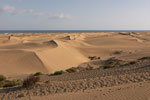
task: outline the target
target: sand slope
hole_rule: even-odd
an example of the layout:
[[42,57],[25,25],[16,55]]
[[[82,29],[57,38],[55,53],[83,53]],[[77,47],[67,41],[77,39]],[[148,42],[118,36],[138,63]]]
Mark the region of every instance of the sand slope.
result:
[[53,72],[59,70],[64,70],[68,68],[77,66],[83,62],[89,61],[88,60],[88,59],[82,55],[79,51],[74,48],[73,48],[70,46],[61,41],[56,40],[52,40],[56,42],[54,43],[57,43],[58,47],[52,49],[48,49],[40,51],[37,51],[37,54],[45,65],[49,72]]
[[1,60],[0,66],[1,68],[0,73],[4,75],[13,76],[25,74],[30,74],[34,72],[41,71],[47,73],[47,69],[44,66],[43,62],[41,62],[41,61],[37,55],[33,52],[30,52],[18,50],[0,50],[0,62]]
[[[71,67],[75,67],[81,64],[82,63],[89,61],[88,57],[91,56],[96,56],[100,57],[105,60],[114,57],[125,60],[134,60],[138,58],[146,56],[150,56],[150,34],[148,33],[137,33],[134,32],[130,33],[75,33],[67,34],[69,33],[61,34],[23,34],[3,35],[5,34],[0,35],[0,53],[1,51],[0,60],[0,66],[3,70],[1,74],[5,74],[7,75],[8,66],[12,67],[13,70],[8,73],[12,75],[17,73],[18,75],[24,73],[29,74],[27,73],[39,71],[46,72],[53,72],[59,70],[64,70]],[[20,68],[19,70],[19,74],[17,69],[21,67],[18,66],[22,66],[22,71]],[[19,55],[18,52],[13,52],[15,51],[19,51],[17,50],[22,51]],[[12,59],[7,61],[10,63],[4,63],[10,58]],[[121,52],[120,54],[116,54],[115,52]],[[23,69],[28,69],[32,69],[29,71]],[[12,53],[7,53],[8,51]],[[40,67],[35,67],[37,66],[42,66]],[[29,59],[31,60],[26,60]]]
[[[118,86],[107,88],[99,89],[87,90],[82,92],[72,93],[58,94],[46,96],[37,96],[29,97],[33,100],[150,100],[150,83],[143,82],[145,83],[135,84],[131,84]],[[19,100],[25,100],[29,98],[23,98],[21,99],[16,99]]]

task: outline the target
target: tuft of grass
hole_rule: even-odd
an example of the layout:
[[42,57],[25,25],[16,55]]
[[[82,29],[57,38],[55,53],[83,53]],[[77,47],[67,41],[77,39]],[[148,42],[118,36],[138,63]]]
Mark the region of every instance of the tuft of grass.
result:
[[53,76],[54,75],[61,75],[66,73],[66,71],[60,70],[62,71],[58,71],[54,72]]
[[23,83],[22,82],[21,80],[17,80],[13,79],[15,80],[10,80],[12,81],[8,80],[4,82],[4,86],[2,87],[10,87],[19,86]]
[[138,63],[136,61],[133,61],[129,62],[129,65],[132,65]]
[[115,61],[111,60],[113,61],[109,61],[104,65],[104,69],[113,68],[118,67],[122,64],[119,63],[121,62]]
[[137,59],[139,60],[145,60],[150,59],[150,57],[143,57],[141,58]]
[[2,81],[6,80],[6,77],[4,75],[0,75],[0,81]]
[[32,75],[30,76],[26,79],[23,81],[23,85],[22,86],[26,88],[34,86],[36,83],[40,81],[40,77],[38,76],[34,76]]
[[37,76],[43,75],[43,73],[41,72],[36,72],[36,73],[32,75]]
[[65,71],[69,73],[77,72],[77,68],[73,67],[68,69]]
[[0,88],[3,88],[5,84],[4,80],[3,82],[2,80],[0,83]]
[[86,66],[86,70],[93,70],[93,67],[92,66],[88,66],[87,68]]
[[24,96],[23,92],[22,94],[19,94],[18,97],[19,98],[25,97]]

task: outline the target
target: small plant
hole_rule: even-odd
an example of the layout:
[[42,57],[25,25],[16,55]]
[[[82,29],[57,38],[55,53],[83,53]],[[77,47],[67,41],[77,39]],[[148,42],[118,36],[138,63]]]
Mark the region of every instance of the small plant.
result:
[[78,71],[77,70],[77,68],[73,67],[68,69],[67,68],[66,72],[71,73]]
[[143,60],[150,59],[150,57],[143,57],[141,58],[137,59],[139,60]]
[[0,88],[3,88],[5,84],[4,80],[3,82],[2,80],[0,83]]
[[86,70],[93,70],[93,67],[92,66],[88,66],[87,68],[86,66]]
[[122,51],[116,51],[112,54],[114,54],[118,55],[122,53]]
[[54,72],[53,76],[54,75],[61,75],[66,73],[66,71],[60,70],[62,71],[58,71]]
[[22,82],[21,80],[14,80],[10,81],[8,80],[4,82],[4,86],[2,87],[10,87],[19,86],[23,83]]
[[18,97],[19,98],[25,97],[24,96],[23,92],[22,94],[19,94]]
[[136,64],[136,61],[133,61],[129,62],[129,66],[130,65]]
[[30,76],[26,79],[23,81],[23,87],[31,87],[35,85],[36,83],[40,81],[40,77],[38,76],[31,76],[33,75]]
[[37,72],[33,75],[35,76],[39,76],[44,74],[41,72]]
[[2,81],[6,80],[6,77],[2,75],[0,75],[0,81]]

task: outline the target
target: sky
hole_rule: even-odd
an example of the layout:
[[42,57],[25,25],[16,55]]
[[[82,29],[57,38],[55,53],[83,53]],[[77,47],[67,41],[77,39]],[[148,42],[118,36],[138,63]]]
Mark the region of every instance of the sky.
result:
[[150,30],[150,0],[0,0],[0,30]]

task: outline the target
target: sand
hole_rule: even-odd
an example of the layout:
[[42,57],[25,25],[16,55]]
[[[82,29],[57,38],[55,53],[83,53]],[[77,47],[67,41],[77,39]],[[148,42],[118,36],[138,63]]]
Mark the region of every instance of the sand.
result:
[[[2,56],[0,56],[0,64],[3,68],[4,69],[0,72],[8,76],[17,76],[17,75],[33,73],[39,71],[46,73],[50,73],[54,72],[58,70],[64,70],[71,67],[75,67],[82,63],[87,62],[89,61],[88,57],[91,56],[98,56],[102,58],[100,59],[107,59],[113,57],[126,60],[133,60],[140,57],[149,55],[150,53],[149,49],[150,49],[149,45],[150,43],[149,33],[134,33],[130,34],[126,33],[120,34],[122,33],[72,33],[70,34],[67,33],[63,34],[21,34],[5,35],[1,34],[0,37],[0,53],[2,53]],[[113,54],[117,51],[122,51],[122,53],[118,55]],[[28,69],[32,66],[33,68],[29,71],[24,69]],[[7,71],[8,67],[12,69],[12,71]],[[27,55],[24,58],[23,55]],[[19,53],[19,55],[17,51],[21,52]],[[7,60],[8,58],[8,64],[7,62],[6,64]],[[7,53],[9,50],[9,54]],[[10,63],[9,59],[11,59]],[[17,58],[20,57],[22,58]],[[37,70],[32,70],[35,69]]]
[[[60,94],[56,94],[48,96],[35,96],[31,97],[31,100],[149,100],[150,98],[150,83],[149,83],[143,82],[145,83],[135,84],[131,84],[112,87],[105,88],[101,89],[95,89],[87,90],[83,92],[70,93]],[[21,99],[17,99],[20,100],[25,100],[30,98],[23,98]]]
[[[150,100],[150,87],[150,59],[142,60],[136,60],[142,57],[150,56],[150,32],[136,33],[135,32],[129,33],[124,32],[120,33],[80,33],[48,34],[0,34],[0,66],[1,68],[0,73],[8,77],[14,78],[21,77],[25,77],[36,72],[41,72],[46,75],[41,76],[41,81],[36,86],[31,89],[22,89],[21,87],[17,87],[2,89],[0,89],[0,98],[3,100],[67,100]],[[138,63],[134,64],[121,66],[121,68],[115,68],[103,70],[98,69],[101,62],[106,61],[111,58],[113,58],[125,61],[126,62],[135,61]],[[61,70],[65,70],[72,67],[81,67],[90,66],[90,65],[94,66],[96,69],[88,71],[77,72],[73,73],[55,76],[50,76],[50,74],[56,71]],[[19,93],[23,93],[26,97],[18,98]],[[93,57],[100,58],[93,61],[88,58]]]

